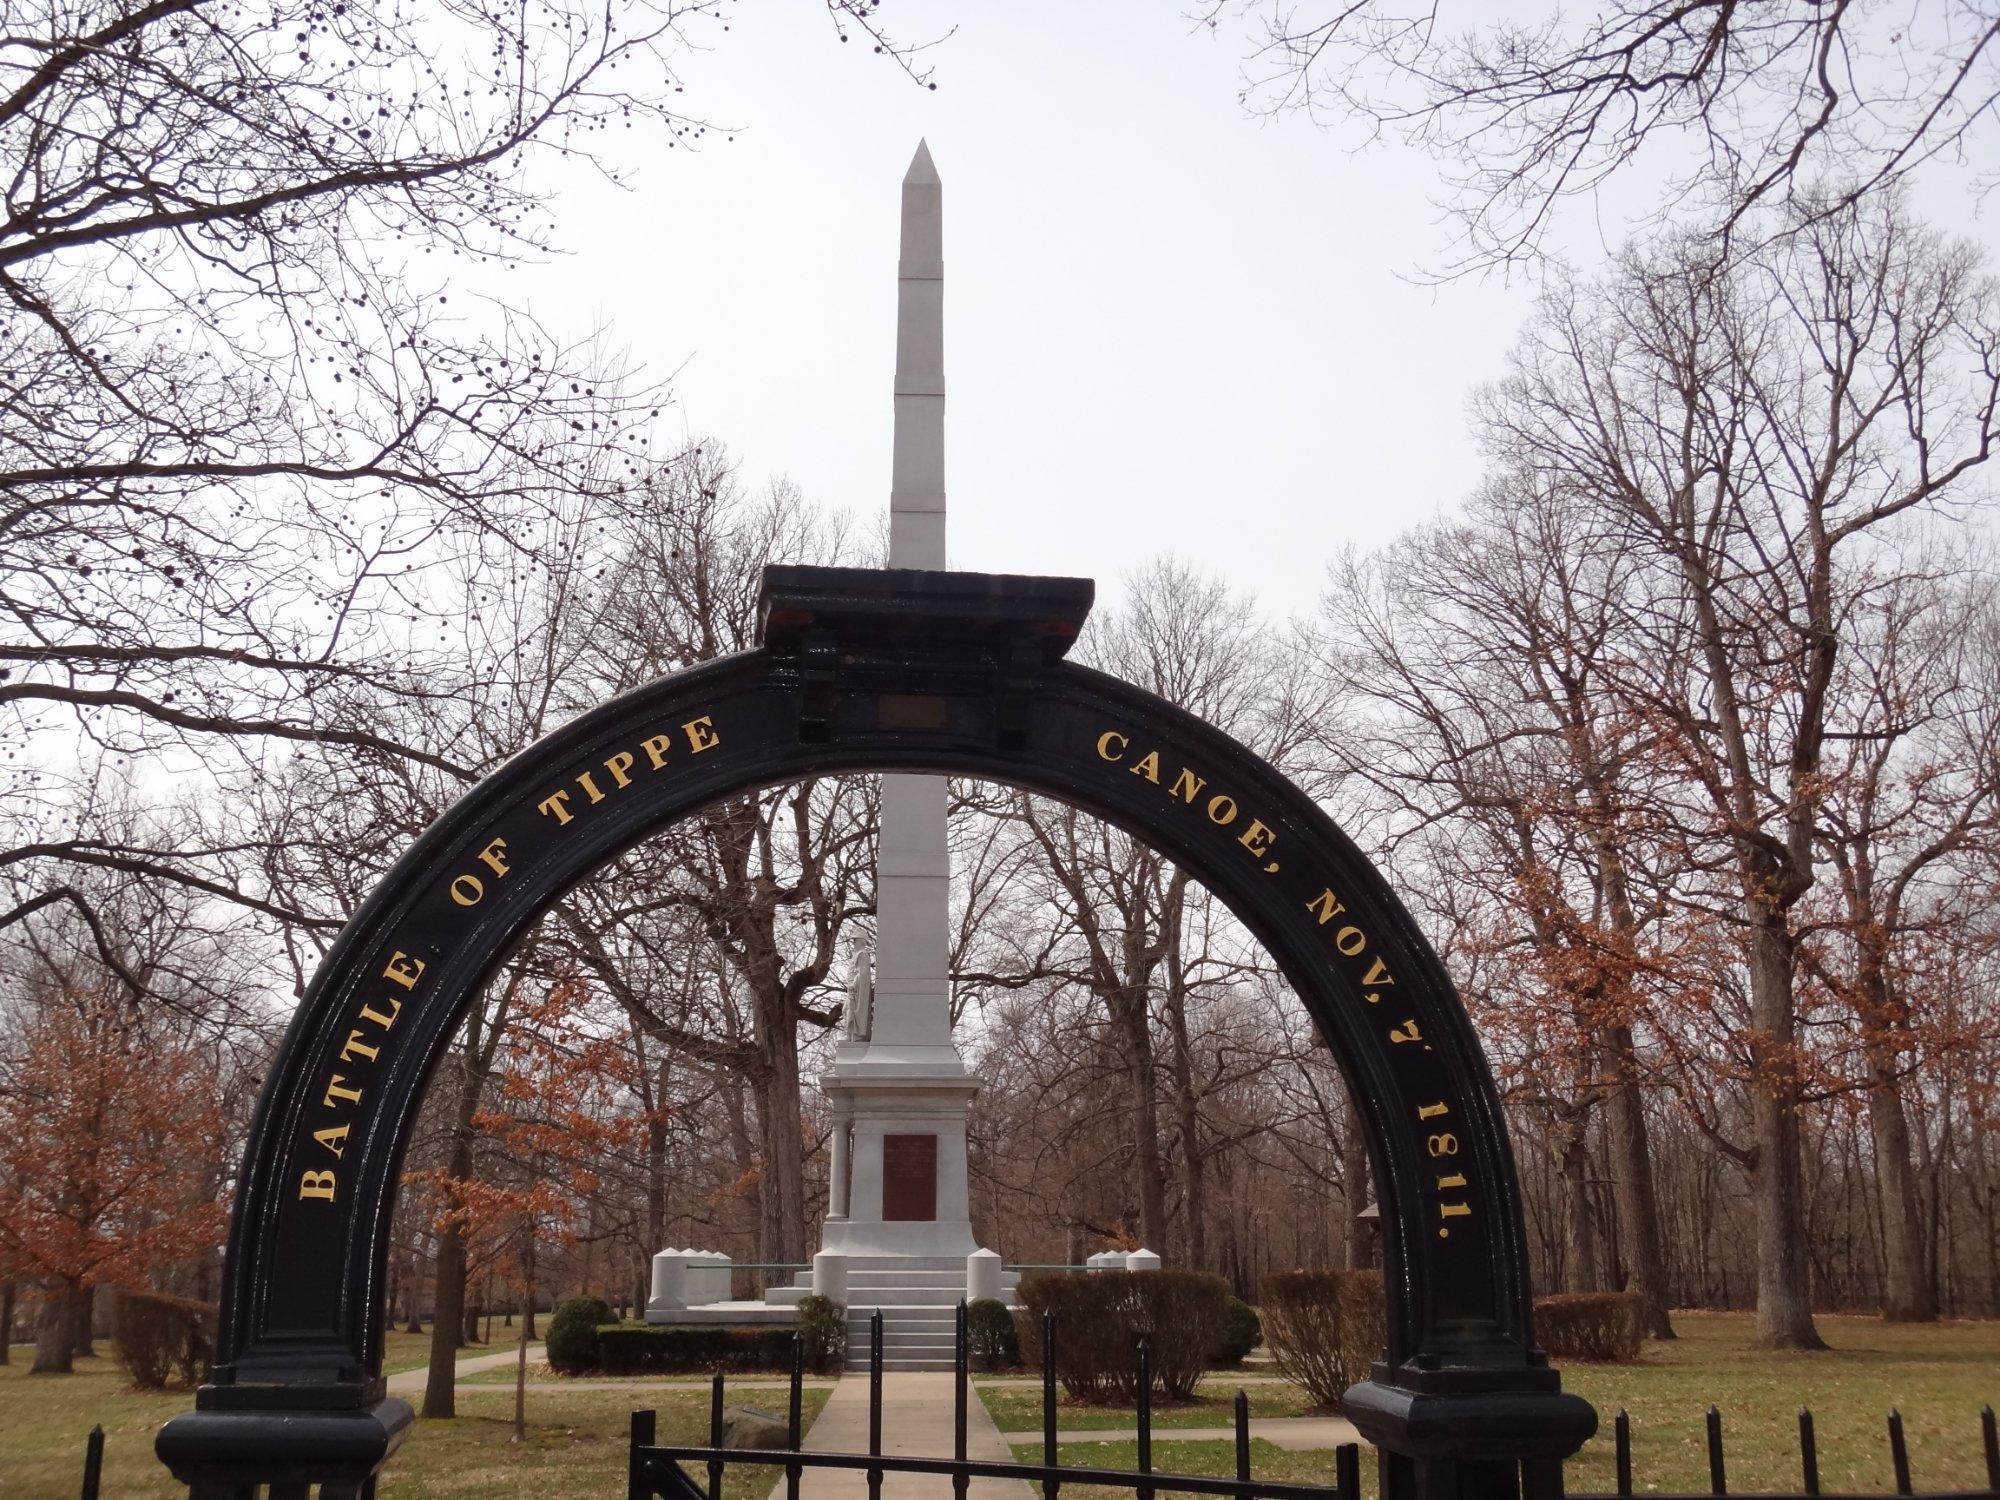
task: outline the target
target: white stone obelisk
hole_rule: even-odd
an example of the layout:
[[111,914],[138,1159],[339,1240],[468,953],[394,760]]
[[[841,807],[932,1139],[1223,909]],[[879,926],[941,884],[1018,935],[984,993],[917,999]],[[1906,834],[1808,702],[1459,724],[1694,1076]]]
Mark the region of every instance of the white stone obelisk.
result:
[[[903,774],[883,776],[877,864],[877,921],[871,996],[865,955],[850,998],[849,1032],[823,1085],[835,1109],[831,1203],[821,1248],[854,1256],[961,1257],[976,1249],[970,1225],[965,1116],[976,1087],[953,1043],[948,965],[949,899],[946,780],[939,777]],[[894,404],[890,567],[940,569],[946,566],[945,534],[942,215],[941,185],[926,145],[920,143],[903,183]]]
[[[928,1049],[927,1062],[964,1072],[951,1038],[948,968],[949,875],[946,824],[947,782],[935,776],[884,775],[877,866],[877,926],[872,1035],[916,1058],[912,1049]],[[943,570],[946,566],[944,454],[943,291],[941,185],[926,144],[920,142],[902,186],[891,503],[890,567]]]

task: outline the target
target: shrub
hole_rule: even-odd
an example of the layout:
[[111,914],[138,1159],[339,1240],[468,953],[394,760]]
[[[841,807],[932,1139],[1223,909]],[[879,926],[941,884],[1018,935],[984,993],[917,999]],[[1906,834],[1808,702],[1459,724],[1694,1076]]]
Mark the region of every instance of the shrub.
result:
[[1210,1351],[1210,1363],[1225,1366],[1237,1366],[1261,1341],[1261,1324],[1256,1310],[1232,1295],[1225,1301],[1216,1336]]
[[1005,1304],[993,1298],[981,1298],[970,1303],[965,1314],[969,1360],[979,1369],[988,1373],[1019,1364],[1020,1349],[1011,1314]]
[[1382,1350],[1386,1335],[1381,1272],[1372,1271],[1296,1271],[1265,1276],[1261,1288],[1262,1325],[1266,1342],[1281,1373],[1305,1388],[1321,1408],[1335,1409],[1348,1386],[1363,1378]]
[[1188,1271],[1105,1271],[1035,1275],[1021,1282],[1021,1343],[1031,1361],[1041,1359],[1041,1320],[1045,1311],[1053,1314],[1055,1333],[1054,1366],[1070,1398],[1095,1403],[1131,1403],[1138,1393],[1134,1344],[1141,1335],[1150,1343],[1152,1381],[1168,1399],[1189,1399],[1202,1375],[1228,1293],[1220,1277]]
[[1643,1340],[1642,1304],[1638,1294],[1630,1292],[1596,1292],[1552,1295],[1534,1299],[1534,1324],[1537,1343],[1553,1358],[1579,1361],[1628,1363],[1637,1360]]
[[844,1363],[846,1339],[846,1310],[828,1298],[814,1294],[801,1299],[796,1308],[797,1332],[803,1346],[804,1363],[814,1374],[825,1374],[837,1369]]
[[1387,1340],[1385,1288],[1382,1271],[1369,1269],[1344,1272],[1340,1292],[1340,1309],[1347,1362],[1345,1367],[1347,1384],[1352,1384],[1368,1377],[1374,1364],[1383,1356]]
[[575,1374],[600,1368],[599,1326],[616,1322],[616,1313],[604,1300],[595,1296],[582,1296],[564,1301],[556,1307],[550,1319],[545,1337],[546,1358],[551,1369],[563,1374]]
[[118,1360],[136,1387],[149,1390],[164,1389],[171,1381],[187,1388],[198,1382],[213,1356],[217,1310],[214,1305],[164,1294],[119,1290],[113,1309],[113,1334]]
[[685,1373],[695,1371],[788,1371],[796,1329],[782,1325],[729,1326],[725,1325],[664,1326],[620,1324],[597,1328],[600,1368],[610,1375]]

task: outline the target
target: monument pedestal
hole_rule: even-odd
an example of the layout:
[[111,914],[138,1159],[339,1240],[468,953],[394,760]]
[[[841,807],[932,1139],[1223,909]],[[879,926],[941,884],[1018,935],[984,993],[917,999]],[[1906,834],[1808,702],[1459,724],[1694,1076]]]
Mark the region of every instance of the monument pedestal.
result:
[[966,1121],[978,1085],[959,1065],[949,1069],[867,1062],[865,1052],[859,1061],[839,1062],[820,1083],[834,1110],[829,1213],[822,1230],[821,1250],[853,1257],[965,1257],[978,1248],[970,1225]]

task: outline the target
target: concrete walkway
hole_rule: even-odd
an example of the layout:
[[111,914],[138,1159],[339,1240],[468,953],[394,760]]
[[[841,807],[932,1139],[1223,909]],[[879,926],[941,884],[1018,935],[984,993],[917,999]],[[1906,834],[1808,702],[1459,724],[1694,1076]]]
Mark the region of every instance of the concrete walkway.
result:
[[[883,1376],[883,1453],[949,1459],[953,1454],[954,1376],[947,1372],[889,1372]],[[806,1451],[867,1453],[868,1448],[869,1382],[865,1372],[843,1376],[804,1440]],[[866,1473],[861,1469],[807,1469],[801,1477],[801,1500],[863,1500],[867,1493]],[[972,1459],[1005,1462],[1015,1457],[974,1392],[968,1404],[967,1453]],[[953,1490],[948,1476],[888,1473],[883,1482],[884,1500],[948,1500]],[[1030,1487],[1021,1481],[972,1479],[968,1500],[1034,1500]],[[782,1477],[772,1491],[781,1500],[785,1488]]]
[[[1346,1419],[1335,1417],[1308,1417],[1300,1418],[1252,1418],[1249,1424],[1251,1437],[1263,1439],[1286,1451],[1307,1451],[1327,1449],[1362,1441],[1356,1429]],[[1234,1427],[1173,1427],[1156,1425],[1152,1431],[1153,1442],[1223,1440],[1234,1441]],[[1058,1443],[1137,1442],[1137,1428],[1125,1429],[1058,1429]],[[1010,1445],[1039,1445],[1043,1440],[1041,1431],[1010,1431],[1002,1435]],[[1039,1451],[1022,1461],[1039,1462]]]
[[[519,1358],[518,1345],[501,1351],[460,1359],[454,1367],[455,1380],[461,1380],[468,1375],[503,1368],[513,1369]],[[428,1368],[421,1367],[392,1374],[387,1379],[387,1391],[393,1395],[421,1395],[427,1384]],[[531,1366],[541,1360],[544,1350],[540,1343],[530,1343],[527,1355]]]
[[[707,1392],[710,1384],[709,1378],[691,1379],[681,1377],[663,1376],[658,1378],[530,1380],[530,1389],[567,1392],[584,1391],[627,1391],[637,1396],[665,1392]],[[770,1408],[774,1394],[780,1401],[789,1389],[789,1378],[751,1375],[731,1376],[725,1384],[730,1405],[738,1404],[734,1398],[739,1392],[759,1397],[755,1404]],[[800,1382],[803,1390],[835,1388],[836,1379],[807,1376]],[[476,1390],[510,1388],[481,1383],[469,1387]]]
[[[1211,1370],[1201,1378],[1203,1386],[1215,1386],[1220,1390],[1236,1390],[1236,1386],[1290,1386],[1291,1382],[1282,1376],[1261,1376],[1257,1374],[1245,1374],[1240,1370]],[[972,1376],[973,1386],[1034,1386],[1038,1391],[1042,1386],[1042,1376]]]

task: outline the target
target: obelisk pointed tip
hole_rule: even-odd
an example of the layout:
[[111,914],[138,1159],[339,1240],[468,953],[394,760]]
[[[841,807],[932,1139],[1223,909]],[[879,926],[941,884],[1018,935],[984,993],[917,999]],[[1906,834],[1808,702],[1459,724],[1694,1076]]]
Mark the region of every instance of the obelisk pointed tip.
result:
[[925,140],[921,138],[904,180],[904,185],[938,185],[940,180]]

